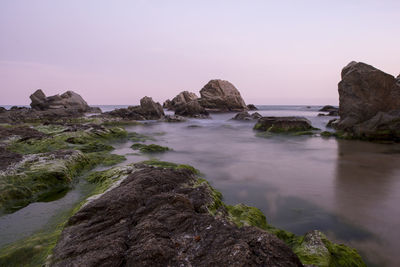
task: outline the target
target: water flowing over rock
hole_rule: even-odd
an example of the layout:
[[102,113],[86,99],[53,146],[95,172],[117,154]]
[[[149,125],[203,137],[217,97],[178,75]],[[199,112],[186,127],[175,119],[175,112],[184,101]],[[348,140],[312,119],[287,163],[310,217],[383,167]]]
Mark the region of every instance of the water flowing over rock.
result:
[[349,133],[353,134],[357,137],[384,139],[396,139],[400,138],[399,116],[400,106],[400,85],[397,79],[392,76],[364,63],[353,61],[343,68],[341,75],[342,79],[339,83],[339,98],[340,104],[339,109],[340,121],[336,123],[336,127]]
[[254,127],[255,130],[264,131],[275,133],[295,132],[308,131],[314,129],[311,124],[309,120],[301,117],[263,117],[259,119]]
[[239,92],[232,83],[224,80],[210,80],[200,91],[201,97],[199,101],[200,105],[207,109],[215,111],[240,111],[247,110],[247,107]]
[[86,205],[70,218],[53,252],[50,266],[243,266],[302,266],[296,255],[278,238],[256,227],[246,226],[239,228],[228,220],[222,211],[219,216],[212,216],[207,208],[213,203],[212,193],[206,184],[196,184],[196,178],[189,169],[175,169],[155,168],[142,165],[135,165],[135,170],[118,186]]
[[105,116],[118,117],[123,119],[136,120],[151,120],[160,119],[165,116],[162,106],[158,102],[154,102],[152,98],[145,96],[140,101],[140,106],[130,106],[127,108],[116,109],[112,111],[104,113]]
[[94,111],[80,95],[72,91],[68,91],[60,95],[56,95],[47,97],[46,96],[41,89],[36,90],[30,97],[32,103],[30,104],[33,109],[39,110],[60,109],[64,108],[67,109],[72,109],[84,112]]

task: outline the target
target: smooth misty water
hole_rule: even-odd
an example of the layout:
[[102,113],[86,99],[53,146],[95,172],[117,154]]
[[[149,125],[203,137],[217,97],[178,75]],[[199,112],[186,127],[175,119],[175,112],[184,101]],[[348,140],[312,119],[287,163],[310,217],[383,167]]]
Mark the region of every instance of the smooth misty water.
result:
[[[149,122],[142,126],[127,127],[127,131],[134,131],[147,134],[154,133],[158,144],[170,146],[174,150],[163,154],[154,155],[157,159],[193,165],[200,170],[211,184],[223,193],[226,202],[230,204],[242,203],[260,208],[265,214],[269,223],[298,234],[303,234],[312,229],[321,229],[332,239],[357,248],[370,265],[383,266],[396,266],[400,259],[400,228],[400,193],[400,145],[389,145],[355,141],[340,140],[306,136],[293,137],[287,136],[275,136],[267,138],[257,137],[252,128],[255,122],[240,122],[229,120],[234,114],[213,114],[211,119],[202,120],[192,119],[183,123],[171,123]],[[261,115],[282,116],[292,115],[308,117],[315,127],[324,129],[329,117],[317,117],[317,107],[308,108],[301,106],[264,106]],[[131,142],[116,144],[114,153],[126,155],[128,159],[124,164],[151,158],[145,155],[132,155]],[[34,203],[19,212],[28,214],[24,217],[18,216],[18,212],[8,216],[8,222],[13,221],[15,225],[22,224],[22,220],[31,220],[33,225],[38,220],[37,216],[29,215],[32,206],[43,203]],[[49,211],[42,221],[49,220],[56,212],[51,210],[55,207],[59,212],[64,207],[56,202],[64,200],[71,194],[82,194],[73,189],[62,199],[47,204]],[[23,227],[4,228],[4,215],[0,220],[0,241],[5,234],[11,235],[23,231]]]

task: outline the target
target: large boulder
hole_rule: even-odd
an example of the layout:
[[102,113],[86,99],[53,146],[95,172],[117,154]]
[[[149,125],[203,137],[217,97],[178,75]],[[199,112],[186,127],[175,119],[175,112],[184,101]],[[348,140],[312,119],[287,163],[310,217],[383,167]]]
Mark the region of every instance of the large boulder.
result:
[[341,75],[342,79],[339,83],[339,110],[340,120],[339,127],[343,129],[350,128],[359,123],[363,122],[372,118],[379,112],[387,112],[400,109],[400,87],[397,83],[397,80],[392,76],[364,63],[353,61],[343,68]]
[[[60,237],[50,260],[50,266],[283,266],[302,266],[301,262],[286,244],[275,236],[254,226],[237,227],[230,219],[216,192],[210,189],[208,184],[197,180],[192,171],[185,169],[158,168],[135,165],[130,175],[104,194],[94,198],[69,219]],[[214,217],[210,211],[217,208],[218,215]]]
[[30,97],[32,103],[30,104],[33,109],[38,110],[61,109],[63,108],[68,109],[72,109],[77,110],[83,112],[88,112],[92,110],[85,100],[78,94],[72,91],[68,91],[60,95],[56,95],[47,97],[40,88],[36,91]]
[[340,100],[339,110],[340,120],[332,124],[337,129],[345,131],[347,134],[357,138],[376,139],[400,139],[400,115],[400,83],[395,77],[371,66],[360,62],[352,62],[343,68],[341,75],[342,79],[339,83],[339,102]]
[[140,101],[141,112],[143,116],[144,116],[148,119],[159,119],[163,117],[164,116],[164,112],[162,107],[159,102],[154,102],[152,98],[150,97],[144,96]]
[[233,84],[227,81],[218,79],[209,81],[200,91],[201,98],[200,98],[199,102],[203,107],[212,111],[242,111],[248,109],[238,90],[237,90]]
[[264,131],[274,133],[287,133],[300,132],[314,130],[309,120],[301,117],[263,117],[259,119],[253,129],[260,131]]

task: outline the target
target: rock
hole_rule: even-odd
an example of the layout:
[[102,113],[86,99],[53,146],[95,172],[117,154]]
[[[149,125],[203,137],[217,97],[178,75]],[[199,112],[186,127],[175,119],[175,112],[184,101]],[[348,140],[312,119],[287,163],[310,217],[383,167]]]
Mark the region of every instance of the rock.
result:
[[64,119],[69,119],[73,118],[82,117],[83,113],[75,109],[51,109],[42,111],[26,108],[21,109],[16,109],[7,111],[0,114],[0,123],[24,123],[51,122],[58,121]]
[[146,119],[159,119],[163,117],[164,116],[164,112],[162,107],[157,101],[157,103],[153,101],[151,97],[144,96],[140,101],[141,112],[143,116],[145,116]]
[[202,118],[206,118],[209,116],[209,112],[203,107],[201,106],[197,100],[195,100],[175,106],[175,115],[177,115],[189,117]]
[[254,127],[255,130],[261,131],[265,131],[274,133],[295,132],[307,131],[314,130],[311,124],[307,119],[300,117],[261,117],[258,121]]
[[183,105],[184,105],[192,101],[196,101],[198,98],[196,94],[191,92],[185,91],[184,91],[180,93],[169,102],[169,107],[167,107],[171,110],[176,110],[177,107]]
[[186,120],[187,119],[183,117],[178,115],[167,115],[162,119],[161,120],[161,121],[166,122],[185,122]]
[[63,190],[66,190],[70,185],[78,171],[82,170],[88,160],[81,152],[69,150],[62,150],[39,154],[26,155],[22,157],[13,155],[13,158],[9,165],[0,174],[0,213],[5,212],[11,212],[21,208],[33,202],[38,201]]
[[341,120],[334,118],[336,119],[333,119],[329,120],[329,121],[326,126],[326,127],[333,128],[337,128],[337,126],[336,126],[339,122]]
[[91,110],[91,109],[83,98],[78,94],[72,91],[68,91],[60,95],[56,95],[47,97],[40,88],[36,91],[30,96],[31,102],[32,100],[31,107],[37,110],[60,109],[71,109],[76,110],[82,112],[86,112]]
[[253,226],[238,227],[229,221],[226,211],[222,206],[218,216],[211,215],[208,208],[214,201],[213,193],[205,183],[198,184],[192,171],[185,169],[157,168],[141,165],[135,165],[135,170],[117,186],[89,202],[70,218],[63,231],[53,252],[50,265],[57,266],[196,266],[302,266],[296,255],[280,240],[273,235]]
[[339,83],[339,102],[340,100],[339,110],[340,120],[335,124],[335,128],[344,131],[349,135],[356,138],[367,139],[380,139],[395,140],[400,139],[400,126],[397,122],[400,118],[400,85],[397,79],[392,76],[364,63],[358,62],[352,62],[343,68],[341,75],[342,79]]
[[231,119],[236,120],[245,120],[247,121],[252,120],[256,120],[261,118],[262,116],[258,113],[256,112],[250,115],[249,112],[245,111],[243,111],[239,113],[235,115],[236,116]]
[[339,102],[340,100],[339,110],[340,120],[339,127],[343,129],[350,128],[359,123],[363,122],[372,118],[379,112],[387,112],[400,109],[400,87],[396,83],[396,79],[392,76],[364,63],[353,61],[343,68],[341,75],[342,79],[339,83]]
[[200,91],[201,97],[199,101],[200,105],[207,109],[209,109],[212,111],[240,111],[247,110],[247,107],[239,92],[234,85],[227,81],[221,80],[210,80]]
[[163,104],[163,108],[166,109],[170,109],[172,107],[171,102],[171,100],[167,99]]
[[0,107],[0,113],[6,112],[8,110],[4,108],[5,107]]
[[338,111],[339,109],[339,108],[329,105],[327,105],[318,110],[321,111],[325,112]]
[[258,108],[253,104],[248,104],[247,107],[247,109],[251,111],[258,110]]
[[129,120],[154,120],[163,118],[165,114],[162,107],[159,103],[154,102],[151,97],[146,96],[140,100],[140,106],[130,106],[127,108],[116,109],[112,111],[103,113],[103,116],[108,117],[106,116],[117,117]]

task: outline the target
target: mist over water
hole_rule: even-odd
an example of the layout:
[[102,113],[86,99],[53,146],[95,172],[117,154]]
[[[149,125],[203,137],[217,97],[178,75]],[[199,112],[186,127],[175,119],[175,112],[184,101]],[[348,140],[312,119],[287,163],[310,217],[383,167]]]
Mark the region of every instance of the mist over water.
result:
[[[131,149],[132,142],[116,143],[114,153],[125,155],[127,159],[122,165],[152,158],[192,165],[201,171],[207,180],[224,195],[225,202],[229,204],[243,203],[262,209],[270,224],[301,235],[310,230],[319,229],[325,233],[334,241],[355,247],[367,262],[368,266],[395,266],[400,260],[400,228],[400,206],[400,144],[380,144],[357,141],[340,140],[315,136],[297,136],[277,135],[266,138],[260,137],[252,129],[256,121],[232,121],[233,113],[211,114],[211,119],[191,119],[182,123],[146,122],[142,125],[126,127],[128,131],[154,135],[156,141],[146,141],[167,146],[174,150],[163,154],[145,155]],[[0,217],[0,239],[18,233],[20,238],[26,224],[33,225],[25,235],[31,234],[34,229],[42,227],[69,204],[81,198],[82,186],[77,186],[61,199],[46,203],[34,203],[16,213]],[[259,113],[264,116],[303,116],[309,119],[314,127],[326,130],[325,125],[333,117],[318,117],[318,107],[294,106],[260,106]],[[25,220],[25,224],[8,228],[5,225],[18,224],[20,220]],[[42,212],[42,216],[32,216],[28,214],[38,210]]]

